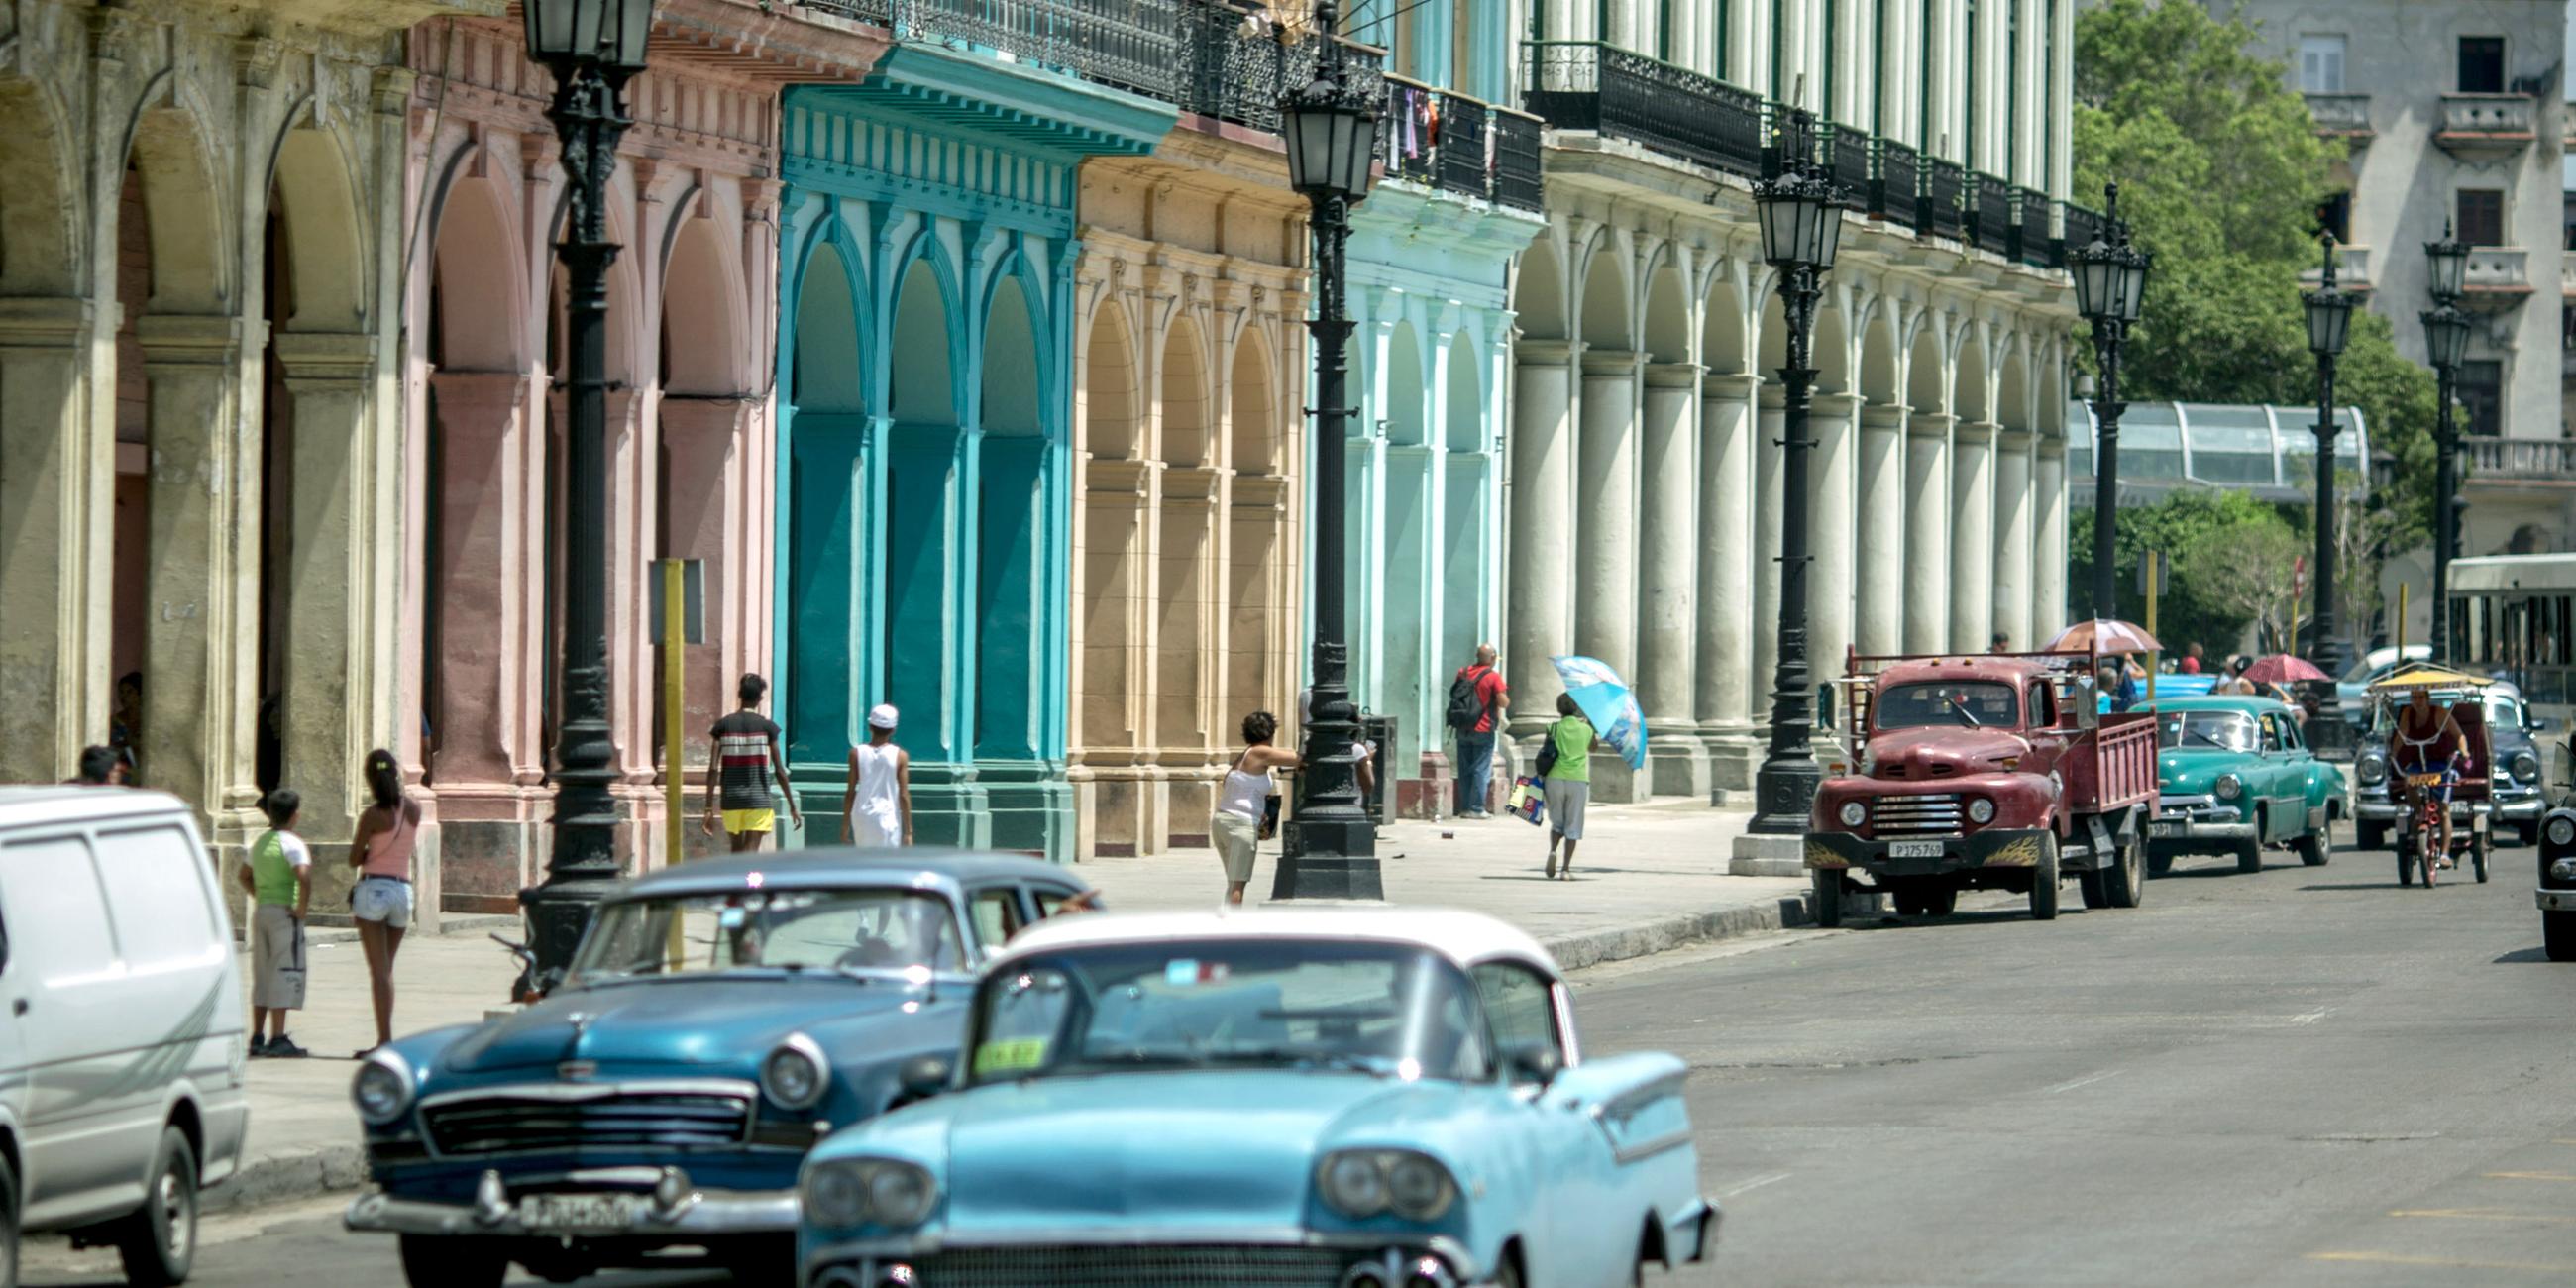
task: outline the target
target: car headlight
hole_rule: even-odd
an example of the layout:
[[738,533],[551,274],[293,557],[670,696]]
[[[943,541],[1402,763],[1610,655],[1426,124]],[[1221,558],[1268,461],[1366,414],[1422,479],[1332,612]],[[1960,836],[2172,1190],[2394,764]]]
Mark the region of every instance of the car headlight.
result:
[[2576,842],[2576,820],[2564,815],[2557,815],[2548,821],[2546,829],[2547,840],[2553,845],[2565,846]]
[[2219,799],[2235,800],[2242,794],[2243,786],[2242,779],[2231,773],[2219,775],[2214,784],[2214,792]]
[[2356,777],[2361,784],[2367,786],[2375,786],[2385,781],[2388,776],[2386,762],[2377,756],[2364,756],[2356,763]]
[[1868,812],[1864,803],[1858,800],[1850,800],[1842,804],[1838,812],[1839,819],[1844,826],[1854,828],[1862,826],[1866,821]]
[[411,1107],[414,1091],[413,1079],[408,1065],[397,1054],[381,1049],[368,1057],[352,1081],[352,1100],[363,1121],[371,1125],[386,1126],[398,1121]]
[[2515,753],[2510,762],[2509,769],[2514,779],[2523,783],[2537,783],[2542,776],[2540,762],[2534,753],[2528,750]]
[[803,1209],[827,1226],[846,1227],[868,1225],[901,1228],[918,1225],[930,1215],[937,1198],[937,1185],[928,1171],[914,1164],[890,1159],[857,1158],[827,1161],[809,1168],[803,1183]]
[[1991,822],[1995,818],[1996,808],[1994,803],[1990,798],[1979,797],[1969,800],[1967,807],[1967,816],[1971,822],[1981,825]]
[[1429,1155],[1409,1150],[1346,1150],[1327,1155],[1317,1170],[1318,1187],[1327,1203],[1346,1216],[1363,1219],[1388,1210],[1407,1220],[1425,1222],[1438,1219],[1453,1205],[1458,1189],[1448,1169]]
[[771,1101],[784,1108],[798,1110],[810,1108],[821,1099],[828,1085],[828,1061],[817,1044],[803,1033],[788,1036],[764,1059],[759,1073],[763,1092]]

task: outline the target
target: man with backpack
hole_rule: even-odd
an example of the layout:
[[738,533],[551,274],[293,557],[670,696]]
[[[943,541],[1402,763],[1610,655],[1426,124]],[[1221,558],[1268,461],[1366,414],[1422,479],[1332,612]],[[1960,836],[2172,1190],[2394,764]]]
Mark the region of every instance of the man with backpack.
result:
[[1509,707],[1508,686],[1495,668],[1499,653],[1490,643],[1478,645],[1474,662],[1458,670],[1449,693],[1445,719],[1455,733],[1457,748],[1457,816],[1468,819],[1489,818],[1487,805],[1498,715]]

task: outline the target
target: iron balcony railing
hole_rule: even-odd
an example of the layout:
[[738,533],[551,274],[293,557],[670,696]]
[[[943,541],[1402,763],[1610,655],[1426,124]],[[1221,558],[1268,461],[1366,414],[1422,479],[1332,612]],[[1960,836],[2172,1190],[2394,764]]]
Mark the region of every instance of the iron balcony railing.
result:
[[2013,192],[2015,228],[2014,243],[2010,257],[2028,266],[2043,268],[2054,266],[2055,256],[2052,202],[2044,194],[2020,187]]
[[2053,266],[2063,268],[2068,264],[2067,251],[2089,244],[2104,233],[2104,217],[2101,213],[2075,203],[2060,203],[2061,225],[2052,259]]
[[1536,212],[1543,207],[1543,123],[1539,118],[1498,106],[1493,113],[1494,152],[1496,161],[1494,199],[1498,205]]
[[890,0],[861,0],[850,9],[890,9],[890,26],[897,38],[989,49],[1039,65],[1070,72],[1104,85],[1166,100],[1174,94],[1180,62],[1180,5],[1167,0]]
[[1971,195],[1966,205],[1973,221],[1971,237],[1977,248],[2008,258],[2012,252],[2013,209],[2011,187],[2001,179],[1981,173],[1971,173]]
[[1777,178],[1792,157],[1812,166],[1823,159],[1823,130],[1811,113],[1767,100],[1762,104],[1764,148],[1761,168],[1762,178]]
[[1501,162],[1494,107],[1471,97],[1440,90],[1399,77],[1389,76],[1380,135],[1381,159],[1387,174],[1471,197],[1495,200]]
[[800,7],[830,15],[882,26],[891,26],[895,0],[798,0]]
[[[1165,3],[1178,7],[1180,36],[1177,69],[1168,92],[1142,91],[1186,111],[1272,133],[1281,128],[1278,106],[1284,89],[1312,80],[1322,45],[1312,38],[1284,43],[1269,29],[1246,24],[1247,10],[1224,0],[1087,0],[1091,3]],[[1383,51],[1347,41],[1343,42],[1344,71],[1363,92],[1383,94]]]
[[1868,209],[1872,176],[1871,139],[1865,132],[1846,126],[1830,124],[1823,126],[1824,134],[1819,146],[1826,171],[1837,186],[1845,203],[1855,210]]
[[1594,41],[1525,41],[1525,108],[1551,126],[1630,140],[1748,180],[1761,177],[1765,138],[1764,104],[1760,96],[1650,57]]
[[1892,221],[1910,229],[1917,226],[1920,179],[1920,158],[1915,149],[1893,140],[1879,138],[1873,140],[1872,165],[1869,187],[1869,212],[1872,217]]
[[1958,238],[1962,235],[1962,205],[1965,194],[1966,173],[1958,163],[1933,157],[1923,168],[1921,186],[1918,191],[1916,229],[1930,235]]

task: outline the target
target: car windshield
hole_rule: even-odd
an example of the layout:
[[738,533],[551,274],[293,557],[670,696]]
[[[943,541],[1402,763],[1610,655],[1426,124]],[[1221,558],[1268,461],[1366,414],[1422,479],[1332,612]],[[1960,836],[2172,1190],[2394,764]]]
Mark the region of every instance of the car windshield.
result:
[[2167,712],[2157,715],[2159,747],[2240,752],[2255,752],[2258,746],[2257,726],[2253,717],[2242,712],[2212,710]]
[[946,900],[910,890],[868,889],[742,890],[667,898],[625,900],[607,905],[577,952],[569,980],[576,986],[633,978],[765,970],[842,972],[857,975],[965,969],[961,941]]
[[1330,940],[1231,939],[1092,946],[1036,957],[986,979],[979,996],[969,1072],[976,1083],[1121,1071],[1261,1067],[1353,1069],[1403,1078],[1476,1080],[1491,1076],[1484,1026],[1471,986],[1453,964],[1415,947]]
[[2523,716],[2520,706],[2515,699],[2508,695],[2490,692],[2485,697],[2485,721],[2490,729],[2514,729],[2522,726]]
[[1876,722],[1881,730],[1935,726],[2015,728],[2017,724],[2018,703],[2014,687],[2008,683],[1988,681],[1944,681],[1900,684],[1887,689],[1877,700]]

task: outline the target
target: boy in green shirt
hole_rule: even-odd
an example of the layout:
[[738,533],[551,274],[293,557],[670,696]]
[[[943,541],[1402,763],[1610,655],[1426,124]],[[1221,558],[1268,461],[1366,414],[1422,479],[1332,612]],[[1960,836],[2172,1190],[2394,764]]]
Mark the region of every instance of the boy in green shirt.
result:
[[309,1053],[289,1039],[285,1031],[287,1011],[302,1008],[306,986],[302,934],[311,894],[309,849],[294,829],[301,802],[296,792],[282,788],[269,793],[261,805],[272,826],[252,844],[248,862],[240,869],[242,885],[254,898],[251,934],[253,964],[253,1021],[248,1052],[252,1057],[301,1058]]

